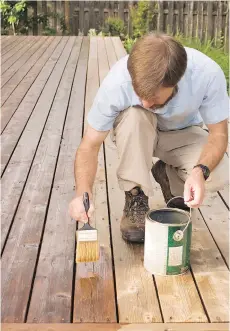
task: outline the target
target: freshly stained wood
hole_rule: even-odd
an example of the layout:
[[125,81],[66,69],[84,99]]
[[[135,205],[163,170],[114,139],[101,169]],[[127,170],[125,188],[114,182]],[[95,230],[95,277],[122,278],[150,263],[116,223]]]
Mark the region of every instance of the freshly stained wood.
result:
[[219,196],[217,193],[207,196],[204,202],[200,208],[202,214],[208,227],[211,232],[213,237],[223,256],[228,266],[229,266],[229,229],[228,210]]
[[22,36],[24,37],[20,37],[16,42],[12,44],[1,52],[2,58],[2,63],[3,63],[12,56],[24,46],[23,40],[25,43],[25,38],[26,40],[27,36]]
[[[66,42],[66,40],[61,40],[59,37],[54,39],[53,43],[52,43],[41,57],[12,93],[10,98],[4,104],[1,109],[1,133],[5,129],[10,119],[14,119],[16,114],[20,113],[20,124],[25,124],[24,116],[21,117],[21,111],[22,109],[24,114],[26,113],[30,114],[46,82],[61,53]],[[57,46],[60,41],[60,44],[57,48]],[[51,54],[54,52],[55,50],[55,54]],[[15,115],[16,109],[17,111]]]
[[104,323],[100,324],[96,323],[87,324],[89,323],[69,324],[64,323],[60,324],[27,324],[18,324],[2,324],[2,331],[77,331],[140,331],[195,331],[228,331],[229,323],[212,323],[214,324],[206,323],[194,323],[190,324],[186,323],[163,323],[141,324],[132,324],[124,325],[115,323],[111,324]]
[[[4,174],[2,180],[2,236],[2,246],[3,246],[12,220],[26,180],[38,143],[54,97],[65,66],[72,47],[72,40],[69,40],[60,59],[58,61],[47,83],[46,87],[43,91],[37,103],[33,113],[23,133],[11,159],[8,165],[7,170]],[[67,41],[69,37],[66,37],[65,41]]]
[[[58,154],[65,117],[67,111],[69,96],[76,66],[76,57],[79,55],[80,39],[74,46],[70,56],[64,71],[46,124],[32,166],[17,212],[6,246],[2,259],[2,282],[4,290],[2,293],[2,299],[11,297],[12,301],[8,307],[5,305],[2,311],[2,320],[5,322],[23,322],[25,318],[25,313],[28,302],[36,260],[44,222],[46,214],[46,208],[48,204],[50,192]],[[37,297],[35,305],[37,312],[36,316],[38,317],[38,312],[44,305],[45,300],[38,304]],[[27,261],[27,266],[22,268],[20,261]],[[39,298],[43,298],[41,286],[39,288]],[[73,46],[74,39],[70,42]],[[30,307],[34,307],[32,303]]]
[[43,54],[54,38],[55,37],[51,37],[44,39],[45,41],[31,57],[15,74],[3,87],[1,91],[1,105],[5,104],[4,103],[10,95],[33,66],[39,59]]
[[[116,176],[116,170],[118,162],[117,152],[109,136],[105,144],[105,150],[107,166],[107,174],[108,190],[110,209],[110,216],[114,254],[114,258],[116,282],[118,307],[119,321],[122,323],[161,322],[162,320],[157,296],[152,277],[143,267],[143,245],[129,244],[122,239],[120,231],[120,221],[124,204],[124,193],[119,189]],[[117,53],[123,56],[125,52],[122,48],[123,46],[116,43]],[[107,72],[109,71],[109,67],[107,63]]]
[[[27,41],[26,39],[23,46],[21,50],[20,50],[14,55],[5,62],[2,66],[2,77],[4,79],[1,85],[2,87],[5,83],[5,81],[9,74],[9,72],[13,71],[13,68],[17,68],[17,70],[19,66],[17,65],[21,63],[21,62],[25,63],[25,57],[27,60],[27,54],[30,53],[31,53],[31,48],[36,49],[36,47],[39,41],[41,42],[44,39],[40,37],[37,37],[37,40],[32,37],[28,37]],[[8,69],[10,69],[10,70],[7,75],[7,73],[6,73]],[[4,74],[5,72],[5,75],[3,75]],[[26,52],[26,56],[25,54]]]
[[[93,218],[90,223],[97,228],[99,236],[100,250],[100,261],[93,263],[80,263],[76,265],[75,301],[74,308],[73,322],[117,322],[115,302],[115,294],[112,263],[109,224],[109,219],[107,202],[104,155],[102,147],[99,153],[97,174],[93,189],[95,213]],[[85,129],[87,124],[87,115],[99,87],[99,79],[102,80],[106,74],[106,62],[104,62],[106,55],[103,38],[91,38],[87,77],[85,108]],[[97,39],[99,44],[97,46]]]
[[[71,198],[73,191],[74,181],[73,172],[74,152],[81,139],[82,125],[82,110],[81,106],[84,99],[84,85],[79,88],[79,81],[83,79],[87,68],[87,58],[88,44],[86,41],[82,47],[78,66],[77,66],[79,54],[82,42],[82,38],[77,38],[77,42],[72,53],[69,70],[69,81],[68,85],[60,87],[60,91],[62,98],[59,102],[59,112],[63,106],[67,108],[67,103],[70,97],[70,101],[59,154],[55,174],[46,222],[46,226],[35,279],[33,291],[28,317],[28,322],[50,323],[65,322],[70,322],[71,314],[71,302],[73,275],[75,236],[76,223],[71,220],[68,214],[68,204]],[[74,78],[73,87],[71,87],[71,83]],[[63,84],[65,84],[66,79],[63,79]],[[76,65],[77,70],[75,75]]]

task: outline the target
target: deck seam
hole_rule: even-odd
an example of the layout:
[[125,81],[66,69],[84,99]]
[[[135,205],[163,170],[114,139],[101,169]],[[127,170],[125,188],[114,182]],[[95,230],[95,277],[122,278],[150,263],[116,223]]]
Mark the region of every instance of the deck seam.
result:
[[210,318],[206,307],[202,296],[197,283],[195,278],[191,265],[190,268],[191,275],[193,279],[195,286],[197,290],[197,292],[199,296],[202,306],[204,310],[204,312],[207,318],[209,324],[210,322],[211,324],[211,320]]

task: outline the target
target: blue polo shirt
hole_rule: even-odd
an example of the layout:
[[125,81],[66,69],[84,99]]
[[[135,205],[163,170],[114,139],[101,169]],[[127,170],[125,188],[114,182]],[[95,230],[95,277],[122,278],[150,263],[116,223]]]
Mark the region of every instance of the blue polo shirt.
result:
[[[178,84],[178,93],[163,108],[156,110],[147,109],[154,112],[157,116],[158,122],[158,129],[165,131],[181,129],[194,125],[206,124],[215,124],[228,118],[229,108],[229,100],[227,92],[226,82],[224,74],[219,65],[207,56],[200,52],[194,49],[186,47],[188,61],[186,70],[184,75]],[[120,112],[131,106],[137,105],[142,106],[141,100],[136,94],[133,88],[131,78],[127,68],[128,55],[119,60],[111,69],[103,81],[98,91],[88,115],[88,122],[91,127],[99,131],[106,131],[112,129],[114,121]]]

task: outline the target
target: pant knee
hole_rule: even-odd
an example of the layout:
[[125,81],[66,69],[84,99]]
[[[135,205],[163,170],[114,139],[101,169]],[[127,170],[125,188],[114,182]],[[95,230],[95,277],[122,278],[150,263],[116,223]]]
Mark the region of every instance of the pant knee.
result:
[[135,125],[136,129],[138,127],[143,127],[143,130],[147,124],[148,127],[150,125],[152,129],[156,130],[157,124],[157,118],[155,114],[139,106],[134,106],[136,107],[130,107],[125,110],[119,114],[114,124],[114,131],[118,130],[120,126],[125,123],[126,130],[129,131],[129,128],[132,132]]

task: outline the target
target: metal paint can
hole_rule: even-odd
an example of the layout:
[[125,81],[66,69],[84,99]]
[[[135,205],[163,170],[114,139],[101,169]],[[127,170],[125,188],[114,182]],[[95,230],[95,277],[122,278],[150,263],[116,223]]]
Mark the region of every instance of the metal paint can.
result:
[[177,275],[185,273],[189,269],[190,261],[190,252],[192,228],[191,216],[188,211],[177,208],[164,208],[162,209],[149,211],[146,217],[144,252],[144,266],[146,270],[155,275]]

